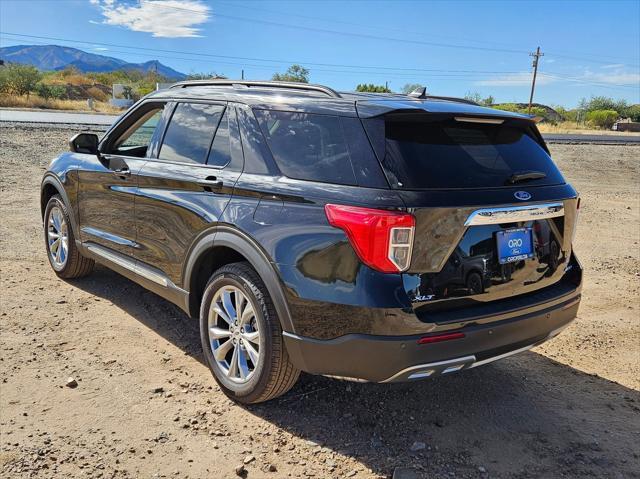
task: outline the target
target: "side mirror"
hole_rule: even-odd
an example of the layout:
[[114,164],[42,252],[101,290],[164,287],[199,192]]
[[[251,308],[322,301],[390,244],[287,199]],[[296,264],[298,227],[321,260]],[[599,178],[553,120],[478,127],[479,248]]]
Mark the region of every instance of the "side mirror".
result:
[[69,140],[69,145],[72,152],[91,154],[98,154],[98,146],[99,140],[97,135],[90,133],[78,133]]

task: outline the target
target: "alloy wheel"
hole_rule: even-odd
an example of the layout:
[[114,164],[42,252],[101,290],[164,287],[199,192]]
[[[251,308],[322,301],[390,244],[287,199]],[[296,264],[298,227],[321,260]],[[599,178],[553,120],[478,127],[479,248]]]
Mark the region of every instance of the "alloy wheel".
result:
[[209,343],[215,360],[224,375],[230,380],[237,383],[245,383],[251,379],[260,361],[260,333],[253,305],[244,292],[237,287],[230,285],[224,285],[215,293],[210,307],[208,319],[208,327]]
[[50,258],[56,269],[62,269],[66,263],[68,255],[68,243],[69,239],[68,232],[68,226],[60,206],[55,206],[50,209],[47,224],[47,240],[49,248],[49,252]]

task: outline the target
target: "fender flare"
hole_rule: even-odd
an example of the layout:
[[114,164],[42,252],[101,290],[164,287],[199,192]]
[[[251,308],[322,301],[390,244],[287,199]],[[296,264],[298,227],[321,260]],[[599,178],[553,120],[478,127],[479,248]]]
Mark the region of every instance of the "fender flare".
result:
[[68,195],[64,186],[60,179],[52,173],[47,172],[42,180],[40,192],[41,206],[41,215],[44,219],[44,213],[47,205],[42,203],[42,199],[45,187],[49,185],[53,186],[61,197],[67,208],[67,212],[71,221],[71,225],[72,231],[76,240],[80,240],[79,233],[79,225],[76,218],[75,210],[69,199]]
[[233,227],[220,225],[210,229],[199,237],[190,250],[183,274],[183,282],[182,287],[191,294],[191,280],[193,271],[201,256],[213,248],[220,247],[226,247],[235,251],[245,257],[261,278],[265,285],[278,315],[283,331],[291,333],[295,333],[288,304],[285,296],[284,289],[279,276],[266,254],[256,242],[247,235]]

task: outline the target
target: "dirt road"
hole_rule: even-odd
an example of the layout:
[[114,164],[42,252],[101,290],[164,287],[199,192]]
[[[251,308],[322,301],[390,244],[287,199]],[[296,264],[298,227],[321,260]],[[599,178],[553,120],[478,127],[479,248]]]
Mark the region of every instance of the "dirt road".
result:
[[[441,478],[640,477],[640,246],[640,146],[552,145],[553,155],[583,197],[576,249],[586,269],[585,293],[578,320],[558,338],[530,352],[461,374],[407,385],[356,384],[306,375],[288,395],[269,403],[244,408],[225,399],[202,362],[197,325],[174,306],[103,267],[84,280],[65,282],[57,279],[49,267],[44,253],[38,200],[40,179],[48,160],[64,149],[72,131],[5,126],[0,128],[1,205],[0,404],[0,476],[5,477],[181,478],[236,477],[235,469],[242,464],[250,477],[390,477],[396,468],[411,468],[417,477]],[[70,375],[78,381],[76,389],[64,386]]]

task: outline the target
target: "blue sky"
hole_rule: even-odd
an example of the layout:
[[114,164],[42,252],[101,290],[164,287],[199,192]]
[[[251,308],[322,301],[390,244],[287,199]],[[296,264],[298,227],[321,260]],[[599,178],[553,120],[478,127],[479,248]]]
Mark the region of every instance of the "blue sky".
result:
[[[247,79],[267,79],[296,61],[309,69],[312,82],[326,84],[338,89],[351,90],[359,83],[387,84],[396,91],[407,83],[421,83],[433,94],[461,96],[471,91],[494,96],[497,101],[528,102],[531,74],[531,52],[540,45],[542,53],[535,101],[574,107],[583,96],[604,95],[640,103],[640,0],[618,1],[393,1],[368,1],[113,0],[0,0],[0,45],[31,44],[61,44],[134,62],[156,59],[182,72],[216,72],[238,79],[243,68]],[[53,40],[28,36],[58,38]]]

